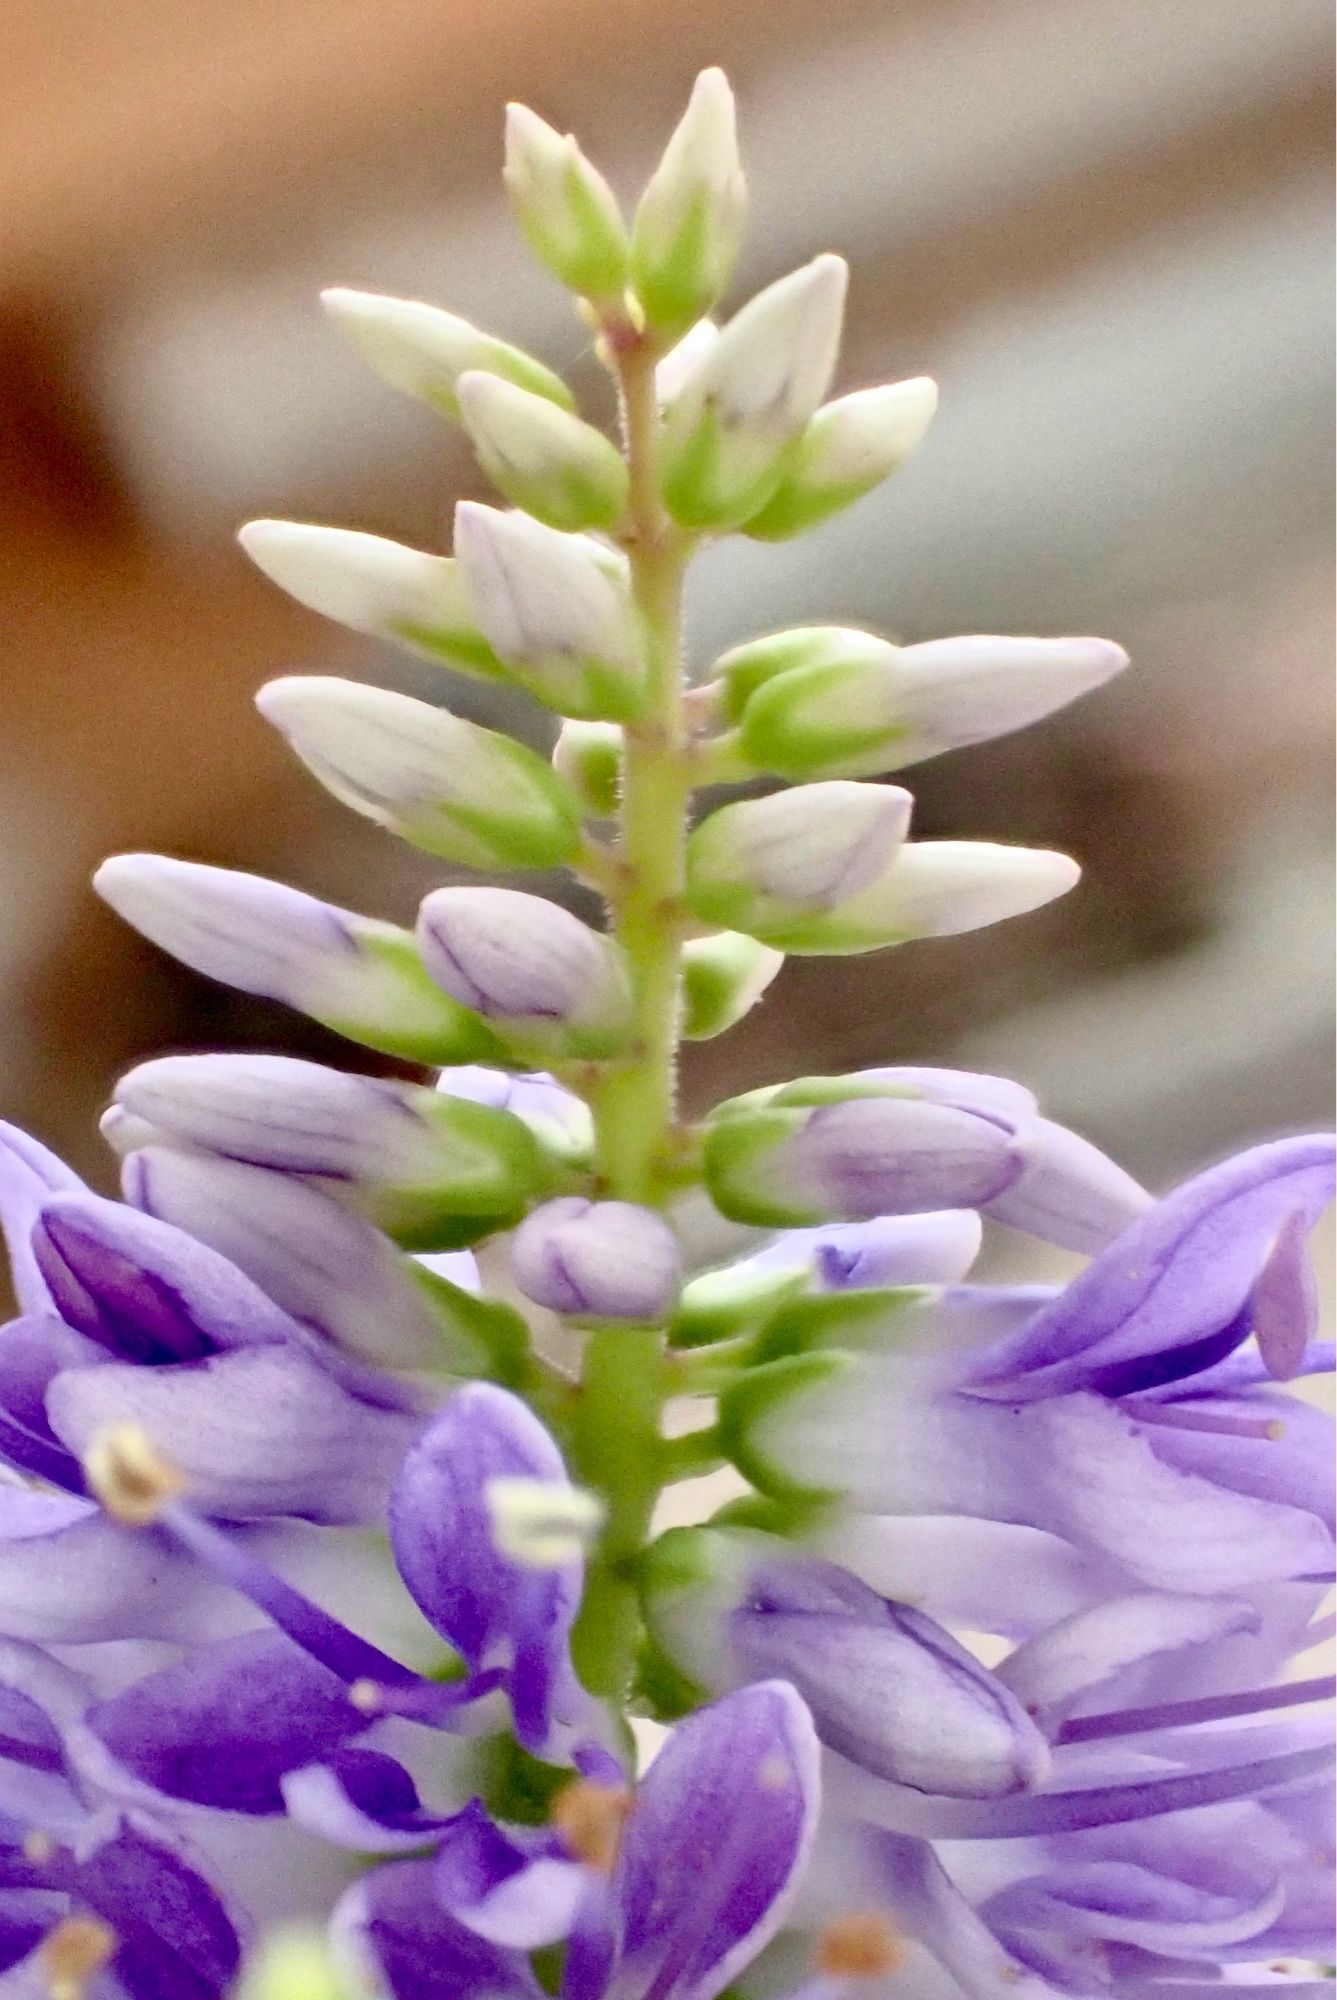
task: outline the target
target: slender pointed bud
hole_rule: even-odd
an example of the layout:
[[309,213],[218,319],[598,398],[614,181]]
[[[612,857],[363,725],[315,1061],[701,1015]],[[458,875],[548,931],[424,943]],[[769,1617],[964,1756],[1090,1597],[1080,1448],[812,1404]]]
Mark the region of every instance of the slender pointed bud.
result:
[[503,176],[519,227],[531,249],[564,285],[580,296],[596,300],[619,300],[628,276],[628,236],[613,192],[570,135],[562,136],[529,108],[513,103],[507,107]]
[[671,337],[682,333],[710,310],[729,282],[740,246],[746,207],[746,188],[739,161],[734,96],[722,71],[711,67],[697,77],[686,112],[674,132],[637,208],[631,247],[631,281],[649,324]]
[[763,995],[782,967],[785,955],[740,932],[726,931],[687,942],[683,956],[684,1036],[701,1041],[715,1037],[742,1019]]
[[450,999],[426,973],[412,936],[399,927],[337,908],[293,888],[250,875],[149,854],[126,854],[109,858],[94,875],[94,888],[117,913],[152,942],[206,977],[297,1009],[351,1040],[409,1060],[437,1065],[500,1053],[501,1044],[478,1017]]
[[321,303],[389,385],[432,405],[448,418],[459,420],[458,379],[467,371],[483,371],[568,410],[575,405],[571,392],[561,378],[524,351],[483,332],[464,319],[427,303],[342,288],[330,288],[321,293]]
[[779,540],[802,534],[865,495],[901,466],[923,440],[936,411],[939,391],[930,377],[919,377],[855,392],[820,408],[805,430],[792,463],[762,511],[746,524],[746,533],[756,539]]
[[494,1477],[486,1482],[484,1497],[491,1519],[493,1544],[499,1553],[525,1568],[554,1569],[583,1561],[604,1520],[604,1507],[595,1493],[567,1482],[514,1475]]
[[537,1053],[560,1052],[593,1059],[611,1054],[622,1045],[630,1020],[630,986],[618,946],[560,906],[545,899],[502,888],[449,887],[431,893],[420,907],[418,936],[426,968],[449,996],[504,1030],[507,1042]]
[[840,950],[856,951],[912,939],[959,934],[1027,913],[1070,891],[1080,878],[1081,868],[1071,857],[1055,851],[980,842],[928,841],[905,844],[882,882],[847,905],[840,928]]
[[239,541],[247,554],[270,580],[304,606],[353,630],[398,643],[460,672],[487,679],[504,678],[504,671],[469,610],[457,562],[361,532],[288,521],[255,520],[240,530]]
[[896,787],[830,782],[727,805],[708,817],[692,834],[688,848],[688,902],[695,913],[707,921],[743,931],[783,949],[784,931],[816,915],[837,910],[881,879],[906,838],[912,806],[910,795]]
[[585,720],[622,720],[637,714],[645,702],[643,648],[628,585],[625,558],[585,536],[563,534],[521,514],[508,514],[476,503],[461,502],[455,515],[455,548],[473,616],[509,672],[539,700],[561,713]]
[[624,737],[619,726],[609,723],[567,720],[562,727],[552,754],[553,768],[571,789],[588,815],[595,818],[609,818],[616,813],[620,791]]
[[492,374],[471,372],[461,376],[458,387],[461,419],[475,447],[482,468],[505,497],[552,528],[567,531],[614,528],[626,506],[629,474],[625,460],[608,438],[575,415]]
[[511,1271],[518,1288],[537,1305],[577,1318],[660,1321],[671,1311],[681,1285],[681,1253],[671,1229],[654,1211],[621,1201],[591,1202],[579,1197],[563,1197],[535,1209],[517,1228],[511,1244]]
[[849,1221],[981,1206],[1006,1192],[1024,1171],[1024,1150],[1013,1132],[983,1113],[914,1096],[892,1094],[854,1079],[832,1079],[845,1098],[808,1106],[787,1100],[791,1093],[779,1092],[762,1105],[722,1106],[706,1127],[704,1174],[714,1204],[730,1219],[762,1226],[787,1228],[835,1220]]
[[984,636],[950,639],[903,648],[850,632],[824,659],[783,672],[759,685],[745,704],[738,746],[753,765],[792,779],[814,775],[864,776],[891,770],[1029,725],[1105,682],[1128,663],[1120,647],[1099,639],[1015,639]]
[[686,527],[715,530],[737,526],[759,513],[787,470],[790,452],[819,405],[834,374],[848,271],[842,258],[826,254],[767,288],[740,310],[682,383],[667,409],[662,444],[662,476],[665,501],[673,516]]
[[303,763],[338,800],[431,854],[475,869],[548,868],[570,860],[580,842],[578,804],[546,761],[522,743],[399,693],[330,676],[291,676],[267,684],[255,699],[262,714],[280,730]]
[[116,1106],[153,1129],[153,1140],[332,1184],[399,1241],[415,1248],[433,1248],[495,1227],[519,1213],[545,1178],[537,1144],[528,1126],[505,1110],[417,1085],[351,1075],[285,1056],[222,1054],[159,1058],[132,1069],[116,1086]]

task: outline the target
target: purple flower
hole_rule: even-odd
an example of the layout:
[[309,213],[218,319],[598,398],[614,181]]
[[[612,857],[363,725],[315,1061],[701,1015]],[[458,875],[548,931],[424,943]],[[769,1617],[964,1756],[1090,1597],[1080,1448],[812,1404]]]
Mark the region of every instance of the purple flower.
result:
[[1319,1412],[1270,1388],[1266,1354],[1251,1343],[1253,1292],[1264,1284],[1269,1346],[1292,1357],[1304,1334],[1283,1327],[1287,1303],[1307,1316],[1305,1288],[1276,1280],[1278,1240],[1293,1259],[1294,1216],[1310,1224],[1331,1191],[1332,1143],[1298,1138],[1259,1148],[1191,1180],[1132,1225],[1062,1293],[958,1290],[900,1316],[888,1351],[806,1357],[754,1371],[724,1398],[725,1423],[750,1472],[764,1485],[831,1492],[864,1515],[967,1516],[1041,1532],[1132,1585],[1193,1594],[1227,1593],[1279,1579],[1323,1577],[1331,1567],[1330,1424]]
[[0,1338],[0,1449],[14,1466],[75,1494],[83,1492],[82,1457],[97,1433],[114,1423],[137,1422],[170,1455],[189,1481],[197,1505],[231,1518],[292,1514],[329,1522],[365,1519],[377,1513],[415,1421],[392,1384],[352,1372],[316,1335],[287,1314],[231,1261],[170,1223],[89,1194],[42,1148],[7,1129],[0,1137],[0,1201],[25,1314]]
[[[655,2000],[714,2000],[769,1942],[783,1921],[815,1835],[818,1803],[818,1750],[807,1711],[791,1687],[772,1681],[741,1690],[679,1724],[639,1785],[624,1819],[618,1797],[596,1786],[575,1852],[589,1858],[588,1891],[570,1923],[564,1991],[573,2000],[655,1995]],[[520,1951],[492,1942],[469,1925],[495,1912],[495,1889],[511,1881],[511,1925],[554,1915],[553,1874],[501,1838],[474,1842],[472,1881],[462,1883],[459,1866],[414,1860],[376,1871],[349,1893],[336,1920],[337,1929],[398,2000],[537,2000],[539,1989]]]

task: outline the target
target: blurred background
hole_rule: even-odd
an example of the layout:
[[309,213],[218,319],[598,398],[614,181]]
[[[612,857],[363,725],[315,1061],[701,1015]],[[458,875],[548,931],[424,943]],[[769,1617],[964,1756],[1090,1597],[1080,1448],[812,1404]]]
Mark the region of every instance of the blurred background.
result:
[[689,610],[696,661],[749,632],[826,616],[915,639],[968,630],[1103,632],[1129,646],[1136,672],[1041,729],[913,772],[919,830],[1067,846],[1088,871],[1076,895],[998,930],[867,958],[794,964],[745,1029],[693,1052],[686,1087],[696,1103],[790,1073],[921,1058],[1010,1071],[1154,1183],[1250,1134],[1326,1120],[1329,1110],[1331,73],[1327,0],[621,0],[136,0],[0,0],[0,1103],[106,1184],[93,1122],[118,1070],[150,1048],[242,1044],[356,1057],[290,1017],[206,987],[138,944],[91,897],[87,875],[107,851],[142,846],[279,875],[354,906],[405,919],[437,870],[324,799],[250,707],[258,683],[290,669],[349,671],[477,707],[479,692],[372,648],[288,604],[245,565],[231,534],[249,514],[325,519],[444,549],[454,498],[480,486],[459,440],[366,372],[315,305],[322,283],[348,284],[441,302],[569,369],[592,415],[608,410],[582,327],[511,231],[498,180],[502,102],[520,96],[581,141],[629,197],[650,168],[699,66],[722,62],[739,90],[755,212],[738,295],[829,246],[854,266],[842,388],[927,371],[941,381],[943,410],[922,454],[890,486],[808,540],[772,549],[734,543],[705,562]]

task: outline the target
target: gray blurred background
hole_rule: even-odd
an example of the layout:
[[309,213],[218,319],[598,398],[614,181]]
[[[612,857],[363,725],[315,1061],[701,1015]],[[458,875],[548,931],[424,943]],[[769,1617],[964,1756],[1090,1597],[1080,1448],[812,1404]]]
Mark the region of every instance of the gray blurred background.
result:
[[592,415],[609,413],[581,326],[511,232],[498,181],[502,101],[518,95],[580,138],[628,196],[648,171],[699,66],[723,62],[740,94],[755,213],[738,295],[829,246],[853,263],[852,304],[841,387],[925,371],[940,379],[943,410],[920,457],[889,487],[810,539],[776,549],[731,544],[703,563],[689,618],[696,658],[753,631],[829,615],[915,639],[964,630],[1099,631],[1129,646],[1136,672],[1040,730],[912,772],[920,830],[1066,845],[1088,870],[1074,897],[996,931],[863,959],[795,964],[744,1030],[693,1053],[685,1082],[695,1103],[784,1074],[922,1057],[1011,1071],[1154,1182],[1250,1134],[1327,1119],[1330,999],[1330,18],[1315,0],[660,0],[318,0],[3,0],[0,81],[0,1102],[86,1167],[99,1157],[92,1122],[118,1069],[150,1047],[238,1043],[355,1056],[277,1012],[215,992],[140,947],[90,897],[86,877],[104,852],[139,845],[255,869],[402,919],[435,876],[431,865],[328,803],[259,722],[249,698],[262,679],[297,667],[362,673],[454,701],[462,689],[328,627],[271,592],[231,545],[236,522],[262,512],[336,521],[443,548],[454,497],[480,487],[457,438],[367,374],[316,308],[317,288],[335,282],[434,299],[569,367]]

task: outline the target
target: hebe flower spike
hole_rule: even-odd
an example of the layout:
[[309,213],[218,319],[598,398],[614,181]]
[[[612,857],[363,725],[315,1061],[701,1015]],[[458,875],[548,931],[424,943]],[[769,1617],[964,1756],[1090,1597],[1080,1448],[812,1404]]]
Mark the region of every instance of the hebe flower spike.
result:
[[[296,1008],[414,1073],[365,1075],[276,1054],[173,1055],[137,1064],[104,1115],[126,1199],[97,1196],[33,1139],[0,1127],[0,1212],[21,1313],[0,1335],[0,1971],[66,2000],[543,2000],[713,2000],[753,1990],[797,2000],[950,1990],[965,2000],[1179,2000],[1210,1985],[1319,2000],[1309,1968],[1330,1962],[1329,1740],[1307,1711],[1331,1683],[1293,1677],[1332,1561],[1329,1421],[1283,1385],[1326,1367],[1306,1238],[1333,1185],[1332,1141],[1303,1136],[1247,1149],[1159,1199],[1010,1080],[920,1065],[797,1077],[682,1115],[680,1044],[722,1033],[773,987],[787,954],[861,952],[1021,915],[1074,885],[1077,863],[1049,851],[910,836],[913,799],[881,774],[1038,720],[1126,664],[1104,640],[956,637],[905,646],[834,624],[747,638],[699,675],[683,656],[683,574],[704,537],[789,538],[857,499],[911,455],[937,403],[928,378],[838,392],[844,261],[825,253],[713,324],[738,249],[745,195],[729,84],[704,72],[627,228],[609,185],[572,139],[512,106],[505,176],[524,235],[576,302],[622,404],[622,450],[588,425],[545,364],[435,305],[339,290],[324,305],[386,379],[462,425],[509,508],[461,503],[453,557],[335,528],[265,520],[242,531],[257,566],[303,604],[372,638],[525,692],[559,724],[551,756],[405,693],[319,675],[271,682],[259,705],[337,799],[455,868],[570,869],[542,893],[448,880],[424,896],[415,933],[256,877],[145,854],[113,857],[96,879],[111,906],[195,971]],[[1067,1283],[993,1284],[979,1257],[987,1223],[1090,1260]],[[317,1927],[266,1936],[268,1873],[302,1871],[323,1843],[346,1892],[284,1880]],[[664,1488],[730,1468],[735,1492],[707,1524],[655,1533]],[[638,1769],[629,1722],[648,1715],[672,1726],[649,1770]],[[721,801],[718,785],[806,781]]]

